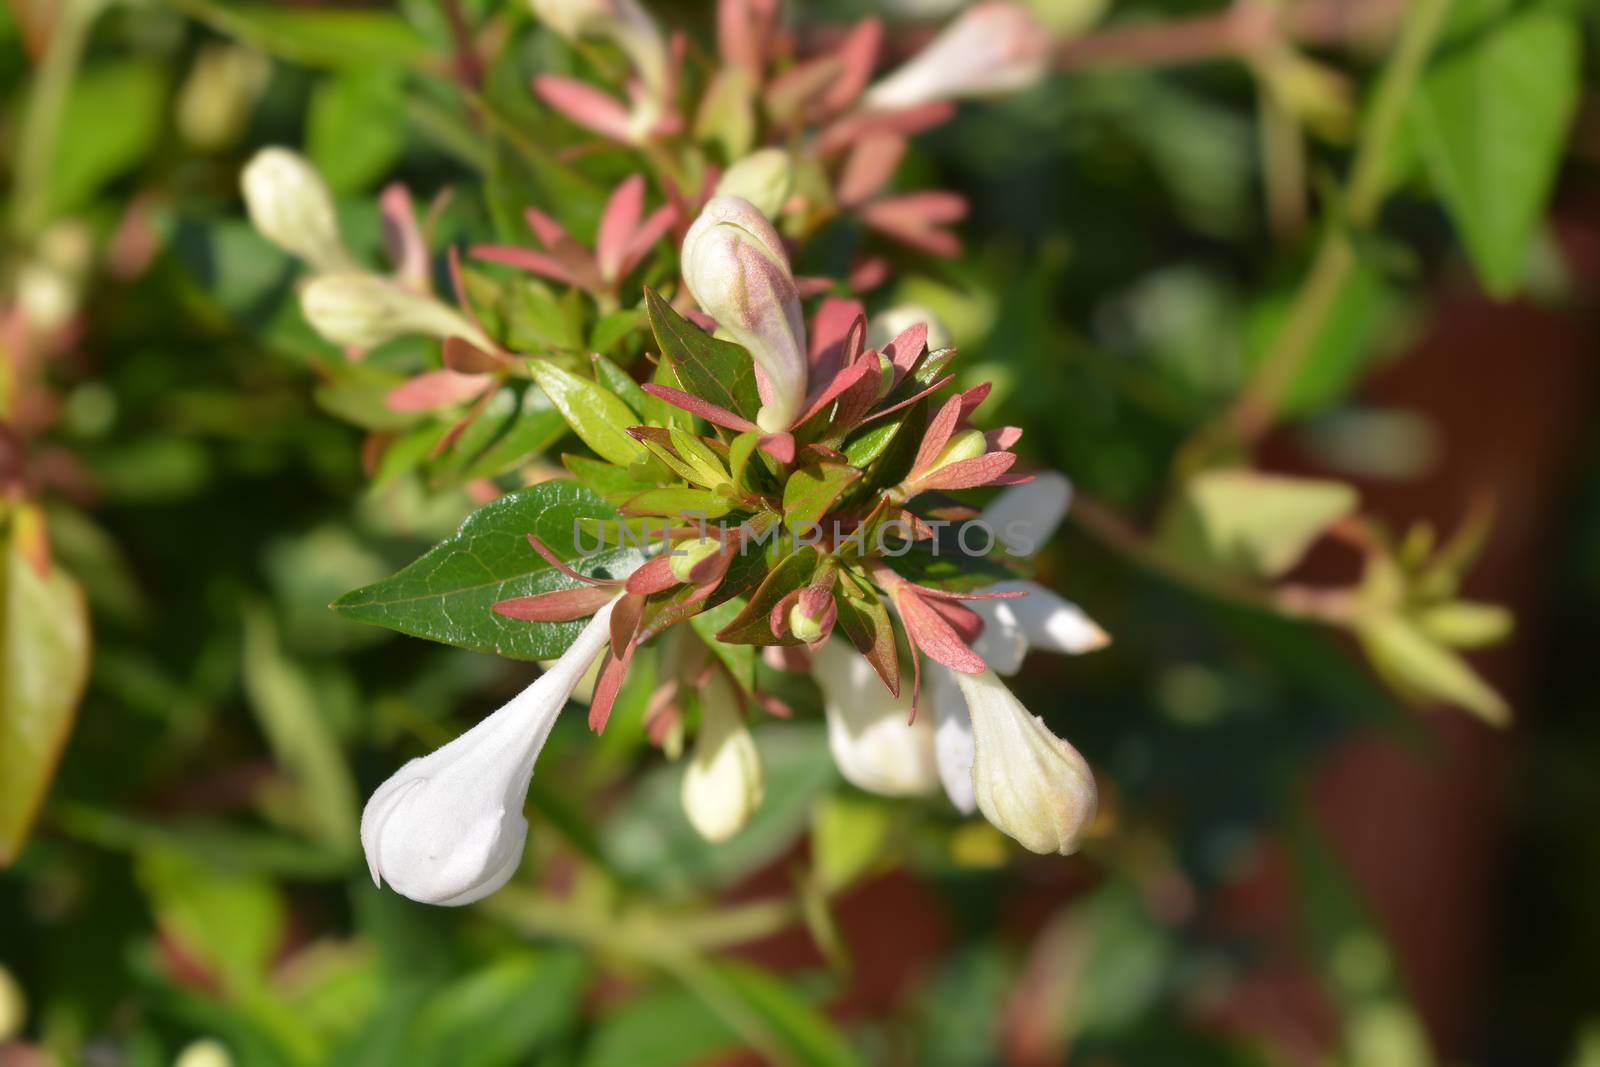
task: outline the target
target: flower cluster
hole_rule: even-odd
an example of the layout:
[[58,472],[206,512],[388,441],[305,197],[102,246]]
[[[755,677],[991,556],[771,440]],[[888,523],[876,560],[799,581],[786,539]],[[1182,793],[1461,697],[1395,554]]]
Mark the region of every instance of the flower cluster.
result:
[[[764,770],[750,724],[755,713],[793,713],[740,663],[811,675],[821,692],[829,745],[842,776],[861,789],[895,797],[945,793],[960,814],[978,813],[1033,852],[1071,854],[1097,809],[1094,778],[1083,758],[1022,705],[1005,684],[1030,648],[1072,654],[1104,646],[1107,636],[1075,607],[1026,578],[1027,556],[1052,535],[1071,493],[1060,475],[1017,472],[1017,428],[983,429],[976,415],[990,387],[957,388],[940,326],[895,308],[870,320],[857,295],[887,274],[883,259],[858,259],[843,283],[795,275],[792,257],[827,220],[843,216],[928,254],[952,254],[963,204],[948,193],[884,193],[911,134],[947,119],[955,99],[1023,88],[1043,75],[1050,42],[1019,5],[979,3],[899,69],[873,80],[882,29],[871,19],[845,32],[825,54],[804,55],[763,0],[722,0],[718,21],[719,68],[701,81],[635,0],[533,0],[537,16],[564,39],[606,41],[626,62],[625,101],[574,79],[541,74],[534,92],[582,128],[642,152],[662,201],[651,209],[646,174],[627,177],[603,204],[592,246],[540,207],[524,211],[535,247],[482,243],[470,255],[585,295],[599,317],[645,328],[644,356],[629,371],[609,358],[523,344],[470,293],[469,275],[452,249],[455,307],[432,294],[425,236],[402,188],[384,194],[393,272],[368,271],[345,247],[328,190],[304,161],[283,149],[263,152],[244,173],[245,196],[259,232],[309,264],[301,305],[314,329],[355,356],[404,333],[441,339],[443,367],[423,371],[387,395],[394,412],[472,406],[445,437],[457,436],[502,388],[537,389],[594,456],[566,456],[568,472],[592,506],[584,533],[604,548],[648,544],[648,550],[584,554],[529,533],[522,549],[541,581],[484,609],[507,625],[566,635],[564,652],[518,697],[436,752],[406,764],[370,798],[360,832],[373,877],[416,901],[463,905],[495,891],[515,873],[528,829],[522,811],[535,761],[560,710],[587,688],[589,726],[602,731],[639,655],[657,657],[645,727],[672,754],[692,732],[680,798],[690,825],[712,842],[737,834],[762,803]],[[955,495],[989,491],[981,511]],[[676,252],[676,274],[662,274],[663,252]]]

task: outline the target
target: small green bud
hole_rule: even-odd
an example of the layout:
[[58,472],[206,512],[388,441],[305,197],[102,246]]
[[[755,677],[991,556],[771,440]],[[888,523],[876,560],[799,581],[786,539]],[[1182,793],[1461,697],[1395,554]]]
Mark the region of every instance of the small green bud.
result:
[[987,443],[984,433],[975,429],[970,429],[954,434],[929,469],[930,471],[941,469],[950,465],[982,456],[987,452]]
[[808,644],[816,642],[823,636],[823,628],[820,619],[805,614],[798,600],[790,609],[788,619],[790,630],[795,637]]
[[700,563],[721,551],[722,544],[714,538],[702,538],[698,540],[677,545],[673,548],[669,563],[669,571],[681,582],[688,582],[692,580],[691,573]]
[[732,165],[718,183],[715,192],[717,196],[736,196],[748,201],[770,220],[777,219],[794,186],[794,168],[787,151],[770,147],[756,151]]

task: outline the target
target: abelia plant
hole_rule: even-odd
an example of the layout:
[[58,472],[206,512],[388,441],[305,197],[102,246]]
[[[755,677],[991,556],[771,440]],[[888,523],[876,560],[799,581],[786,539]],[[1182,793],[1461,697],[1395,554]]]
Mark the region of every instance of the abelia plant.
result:
[[[362,836],[373,875],[416,900],[463,904],[495,890],[512,875],[528,828],[521,811],[540,746],[584,675],[598,666],[587,713],[592,729],[604,730],[630,666],[640,654],[659,658],[654,675],[667,680],[652,701],[646,725],[655,739],[696,732],[681,796],[690,823],[712,841],[737,833],[761,803],[763,772],[748,720],[789,710],[756,684],[755,651],[786,670],[813,673],[825,692],[831,749],[847,780],[887,795],[931,794],[941,783],[959,811],[977,811],[1035,852],[1071,853],[1095,809],[1095,781],[1080,755],[1027,711],[997,677],[1015,670],[1027,645],[1077,653],[1103,645],[1105,636],[1069,604],[1019,576],[1028,549],[1048,536],[1068,502],[1064,479],[1015,473],[1015,429],[981,431],[972,422],[988,387],[952,390],[952,349],[928,350],[926,324],[911,325],[880,350],[866,347],[867,320],[858,302],[829,297],[806,326],[782,241],[754,204],[718,196],[691,226],[682,255],[687,294],[738,344],[710,335],[652,290],[645,295],[657,358],[649,383],[615,390],[549,366],[530,371],[560,406],[563,389],[587,395],[572,404],[572,426],[601,456],[566,457],[576,485],[547,481],[507,498],[570,518],[573,528],[559,540],[505,527],[482,549],[523,563],[526,575],[497,583],[495,599],[471,609],[497,615],[542,650],[563,649],[551,669],[499,711],[442,749],[408,764],[375,793],[363,817]],[[345,608],[367,619],[391,600],[381,589],[352,593]],[[984,514],[946,494],[1006,486]]]

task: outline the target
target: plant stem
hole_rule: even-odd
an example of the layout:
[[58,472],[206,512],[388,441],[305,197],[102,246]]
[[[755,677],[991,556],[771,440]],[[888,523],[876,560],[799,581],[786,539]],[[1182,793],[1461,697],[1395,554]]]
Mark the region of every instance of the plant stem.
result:
[[80,63],[90,27],[103,5],[103,0],[64,0],[52,30],[28,97],[17,146],[11,225],[12,236],[25,240],[32,238],[49,220],[47,195],[51,168],[70,91]]
[[1380,79],[1369,118],[1362,131],[1345,196],[1346,225],[1336,220],[1327,226],[1309,272],[1295,300],[1286,323],[1250,381],[1220,422],[1201,431],[1187,452],[1191,463],[1179,464],[1191,470],[1196,451],[1202,456],[1227,438],[1249,445],[1273,423],[1283,398],[1313,349],[1357,260],[1348,227],[1367,229],[1375,220],[1390,184],[1391,152],[1413,92],[1453,0],[1418,0],[1405,21],[1398,44]]

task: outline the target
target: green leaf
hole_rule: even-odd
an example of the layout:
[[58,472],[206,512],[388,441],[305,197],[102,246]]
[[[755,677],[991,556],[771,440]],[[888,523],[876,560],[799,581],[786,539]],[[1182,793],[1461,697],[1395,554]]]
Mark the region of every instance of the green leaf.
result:
[[782,598],[809,581],[819,562],[819,555],[815,548],[805,546],[788,556],[772,568],[738,616],[717,633],[720,640],[740,644],[762,645],[795,644],[800,643],[792,637],[778,638],[772,634],[769,618],[771,612]]
[[1514,618],[1511,612],[1503,606],[1465,601],[1454,601],[1417,609],[1412,617],[1419,629],[1433,639],[1453,648],[1477,649],[1503,642],[1513,630]]
[[246,991],[261,985],[284,936],[287,915],[280,897],[267,878],[220,869],[182,852],[164,848],[150,848],[138,855],[137,878],[153,905],[157,924],[181,951],[212,971],[228,994]]
[[566,454],[561,457],[563,463],[585,488],[608,502],[619,506],[638,494],[655,487],[652,483],[640,481],[631,476],[628,469],[583,456]]
[[1518,289],[1559,165],[1580,90],[1580,33],[1570,17],[1536,9],[1486,31],[1468,47],[1438,64],[1415,94],[1409,120],[1428,169],[1459,230],[1485,287],[1496,296],[1507,297]]
[[1200,565],[1215,566],[1259,577],[1276,577],[1291,569],[1332,523],[1352,512],[1358,501],[1354,488],[1339,482],[1271,476],[1243,469],[1206,471],[1187,484],[1183,500],[1161,530],[1161,541],[1170,551]]
[[563,436],[567,428],[565,420],[541,389],[529,387],[523,390],[519,402],[516,390],[508,387],[497,392],[476,421],[488,428],[500,426],[491,443],[475,454],[467,453],[470,458],[458,475],[463,480],[495,477],[542,453]]
[[826,1016],[785,981],[750,964],[729,960],[710,962],[691,961],[673,969],[681,981],[737,1032],[765,1059],[784,1067],[860,1067],[864,1063]]
[[312,679],[284,653],[270,612],[259,605],[246,612],[242,665],[243,684],[252,709],[280,766],[292,777],[296,788],[294,813],[312,836],[336,850],[353,855],[359,845],[357,834],[359,805],[355,785],[336,739],[330,731]]
[[1356,620],[1355,631],[1375,669],[1401,693],[1414,699],[1438,701],[1458,706],[1497,726],[1509,725],[1511,711],[1504,699],[1496,692],[1457,654],[1424,633],[1408,619],[1393,613],[1383,613]]
[[82,208],[105,184],[145,156],[161,128],[164,115],[166,75],[160,64],[142,59],[100,63],[85,70],[73,84],[60,125],[65,134],[57,139],[47,193],[47,218],[54,218]]
[[628,499],[621,509],[626,515],[654,515],[695,518],[709,520],[721,518],[733,510],[733,505],[719,494],[707,490],[668,486],[648,489]]
[[602,382],[625,402],[639,418],[643,418],[650,396],[643,391],[630,374],[606,356],[597,354],[593,358],[596,370],[596,380]]
[[37,514],[23,510],[12,521],[10,532],[0,533],[0,654],[0,796],[0,866],[8,865],[19,853],[45,795],[71,728],[88,673],[90,641],[87,607],[77,584],[57,566],[41,575],[23,549],[20,516]]
[[692,1067],[719,1060],[719,1054],[734,1052],[739,1040],[735,1031],[696,997],[684,990],[668,988],[647,991],[602,1015],[583,1062],[583,1067],[639,1067],[642,1063],[655,1067]]
[[755,671],[756,655],[754,646],[731,644],[716,639],[716,633],[735,618],[745,606],[743,598],[732,598],[692,617],[689,622],[711,651],[724,663],[745,694],[753,693],[755,689]]
[[753,421],[760,407],[753,360],[741,346],[714,338],[679,315],[654,290],[646,289],[646,301],[649,320],[662,353],[671,360],[686,391]]
[[811,855],[816,876],[827,892],[835,892],[848,886],[872,870],[888,847],[894,812],[893,807],[880,798],[855,791],[831,794],[820,799],[813,813],[811,833]]
[[731,839],[718,845],[705,841],[689,824],[680,804],[683,762],[659,766],[646,774],[611,818],[602,837],[607,857],[619,873],[661,893],[680,894],[733,885],[787,851],[806,829],[815,797],[837,780],[823,731],[818,724],[769,723],[754,732],[762,759],[765,787],[765,799],[748,825]]
[[[393,576],[343,596],[332,607],[349,618],[468,649],[531,661],[559,656],[573,640],[584,622],[536,624],[502,618],[490,609],[496,601],[574,586],[575,582],[548,564],[528,543],[527,534],[535,534],[562,560],[584,574],[600,576],[627,572],[643,560],[637,548],[613,545],[586,559],[577,544],[581,520],[617,521],[617,511],[590,491],[567,481],[549,481],[512,493],[473,512],[454,535]],[[582,547],[593,550],[595,538],[585,536]]]
[[797,534],[814,529],[844,491],[861,478],[862,472],[857,468],[844,464],[823,463],[795,471],[786,482],[783,498],[784,519],[787,526]]
[[418,1013],[411,1033],[416,1062],[461,1067],[509,1067],[529,1063],[532,1056],[578,1024],[582,1009],[582,999],[590,978],[590,967],[579,953],[568,950],[537,954],[518,950],[464,976],[431,996]]
[[429,57],[430,45],[401,17],[385,12],[332,8],[297,8],[263,4],[227,4],[214,0],[177,0],[174,6],[226,36],[249,42],[269,53],[304,65],[342,67],[417,66]]
[[594,325],[590,335],[588,347],[594,352],[603,354],[608,353],[630,334],[644,327],[646,323],[644,314],[634,307],[609,313],[599,319]]
[[600,456],[614,463],[625,466],[644,453],[643,447],[626,433],[626,428],[635,424],[637,418],[622,399],[593,381],[581,378],[544,359],[533,359],[527,364],[535,380],[577,435]]
[[865,657],[891,691],[897,691],[900,683],[898,651],[894,627],[886,605],[869,584],[858,581],[846,570],[840,574],[834,598],[838,613],[838,624],[854,647]]
[[336,193],[353,193],[365,190],[389,172],[405,148],[407,133],[400,76],[392,69],[361,67],[336,73],[320,83],[312,96],[306,135],[307,154]]

